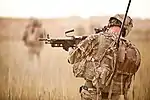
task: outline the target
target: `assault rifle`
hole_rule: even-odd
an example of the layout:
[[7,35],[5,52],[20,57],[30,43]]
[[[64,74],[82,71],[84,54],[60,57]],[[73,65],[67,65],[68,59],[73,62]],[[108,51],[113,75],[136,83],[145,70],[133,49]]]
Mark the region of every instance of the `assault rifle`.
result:
[[67,52],[68,50],[68,48],[71,47],[76,47],[76,46],[80,41],[84,40],[87,36],[68,36],[67,33],[74,32],[74,30],[70,30],[66,32],[65,33],[66,37],[64,38],[50,38],[49,34],[48,33],[46,38],[39,38],[39,41],[44,41],[46,45],[47,44],[51,44],[51,47],[63,47],[63,50],[64,48]]
[[[51,47],[61,47],[65,50],[68,51],[68,48],[71,47],[73,48],[77,46],[78,43],[87,38],[87,36],[71,36],[67,35],[68,33],[73,32],[74,32],[74,28],[73,30],[66,31],[65,34],[66,37],[64,38],[50,38],[50,35],[48,34],[47,33],[46,38],[39,38],[39,41],[44,41],[46,45],[47,44],[51,44]],[[96,34],[100,32],[104,31],[104,29],[100,29],[96,28],[94,29]]]

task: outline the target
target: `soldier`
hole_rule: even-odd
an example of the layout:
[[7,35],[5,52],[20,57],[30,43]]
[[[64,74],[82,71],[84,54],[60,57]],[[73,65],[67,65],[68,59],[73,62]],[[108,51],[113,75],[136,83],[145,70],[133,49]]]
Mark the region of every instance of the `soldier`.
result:
[[122,14],[116,14],[116,15],[110,18],[106,29],[105,32],[101,32],[100,34],[93,34],[89,36],[84,40],[79,43],[76,48],[72,49],[69,48],[69,55],[68,61],[73,67],[73,72],[76,77],[84,78],[85,79],[85,83],[84,85],[80,87],[81,100],[119,100],[119,98],[121,98],[127,100],[127,93],[130,87],[131,82],[132,78],[139,68],[141,60],[140,52],[139,51],[131,42],[124,38],[131,30],[133,26],[132,19],[128,16],[127,16],[125,24],[123,28],[123,32],[120,40],[118,52],[116,49],[116,41],[118,38],[121,27],[122,22],[124,15]]
[[43,27],[42,28],[42,23],[40,22],[41,21],[35,18],[30,18],[29,21],[28,25],[27,25],[23,34],[23,38],[22,39],[25,45],[28,49],[29,57],[30,60],[32,60],[35,54],[37,57],[37,59],[40,59],[40,53],[42,49],[44,44],[42,43],[44,42],[41,42],[37,39],[45,37],[45,31]]

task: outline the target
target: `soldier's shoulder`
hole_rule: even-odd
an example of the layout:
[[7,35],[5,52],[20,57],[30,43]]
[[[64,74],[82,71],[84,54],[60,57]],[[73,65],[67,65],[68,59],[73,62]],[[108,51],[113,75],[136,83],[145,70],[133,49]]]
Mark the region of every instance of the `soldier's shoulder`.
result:
[[104,37],[106,39],[112,40],[116,40],[116,35],[112,33],[108,32],[104,32],[100,34],[100,37]]
[[121,37],[120,40],[124,42],[129,46],[135,47],[136,49],[136,45],[130,40],[123,37]]

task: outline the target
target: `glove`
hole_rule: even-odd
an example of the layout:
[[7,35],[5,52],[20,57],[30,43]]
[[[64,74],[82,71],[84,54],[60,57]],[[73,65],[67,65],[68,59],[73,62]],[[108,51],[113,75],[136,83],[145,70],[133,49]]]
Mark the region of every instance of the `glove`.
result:
[[69,51],[69,48],[73,48],[71,44],[69,44],[71,43],[66,41],[64,45],[63,44],[63,48],[65,51]]
[[63,49],[66,51],[68,51],[70,47],[70,45],[69,44],[65,44],[64,46],[63,44]]
[[98,28],[94,28],[95,32],[96,33],[98,33],[102,31]]

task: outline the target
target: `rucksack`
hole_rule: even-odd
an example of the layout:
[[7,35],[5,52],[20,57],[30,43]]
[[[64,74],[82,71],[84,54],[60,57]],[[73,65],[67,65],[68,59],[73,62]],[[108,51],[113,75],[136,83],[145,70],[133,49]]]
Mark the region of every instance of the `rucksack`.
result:
[[133,77],[138,70],[140,65],[141,59],[140,53],[138,49],[137,49],[135,45],[134,45],[129,41],[123,38],[121,38],[120,41],[118,52],[116,49],[116,42],[114,39],[103,54],[103,57],[100,62],[100,66],[96,67],[95,69],[95,73],[96,73],[94,78],[93,81],[94,86],[101,89],[102,92],[109,93],[109,98],[111,98],[111,94],[114,93],[122,95],[126,95],[129,88],[132,80],[132,75]]

